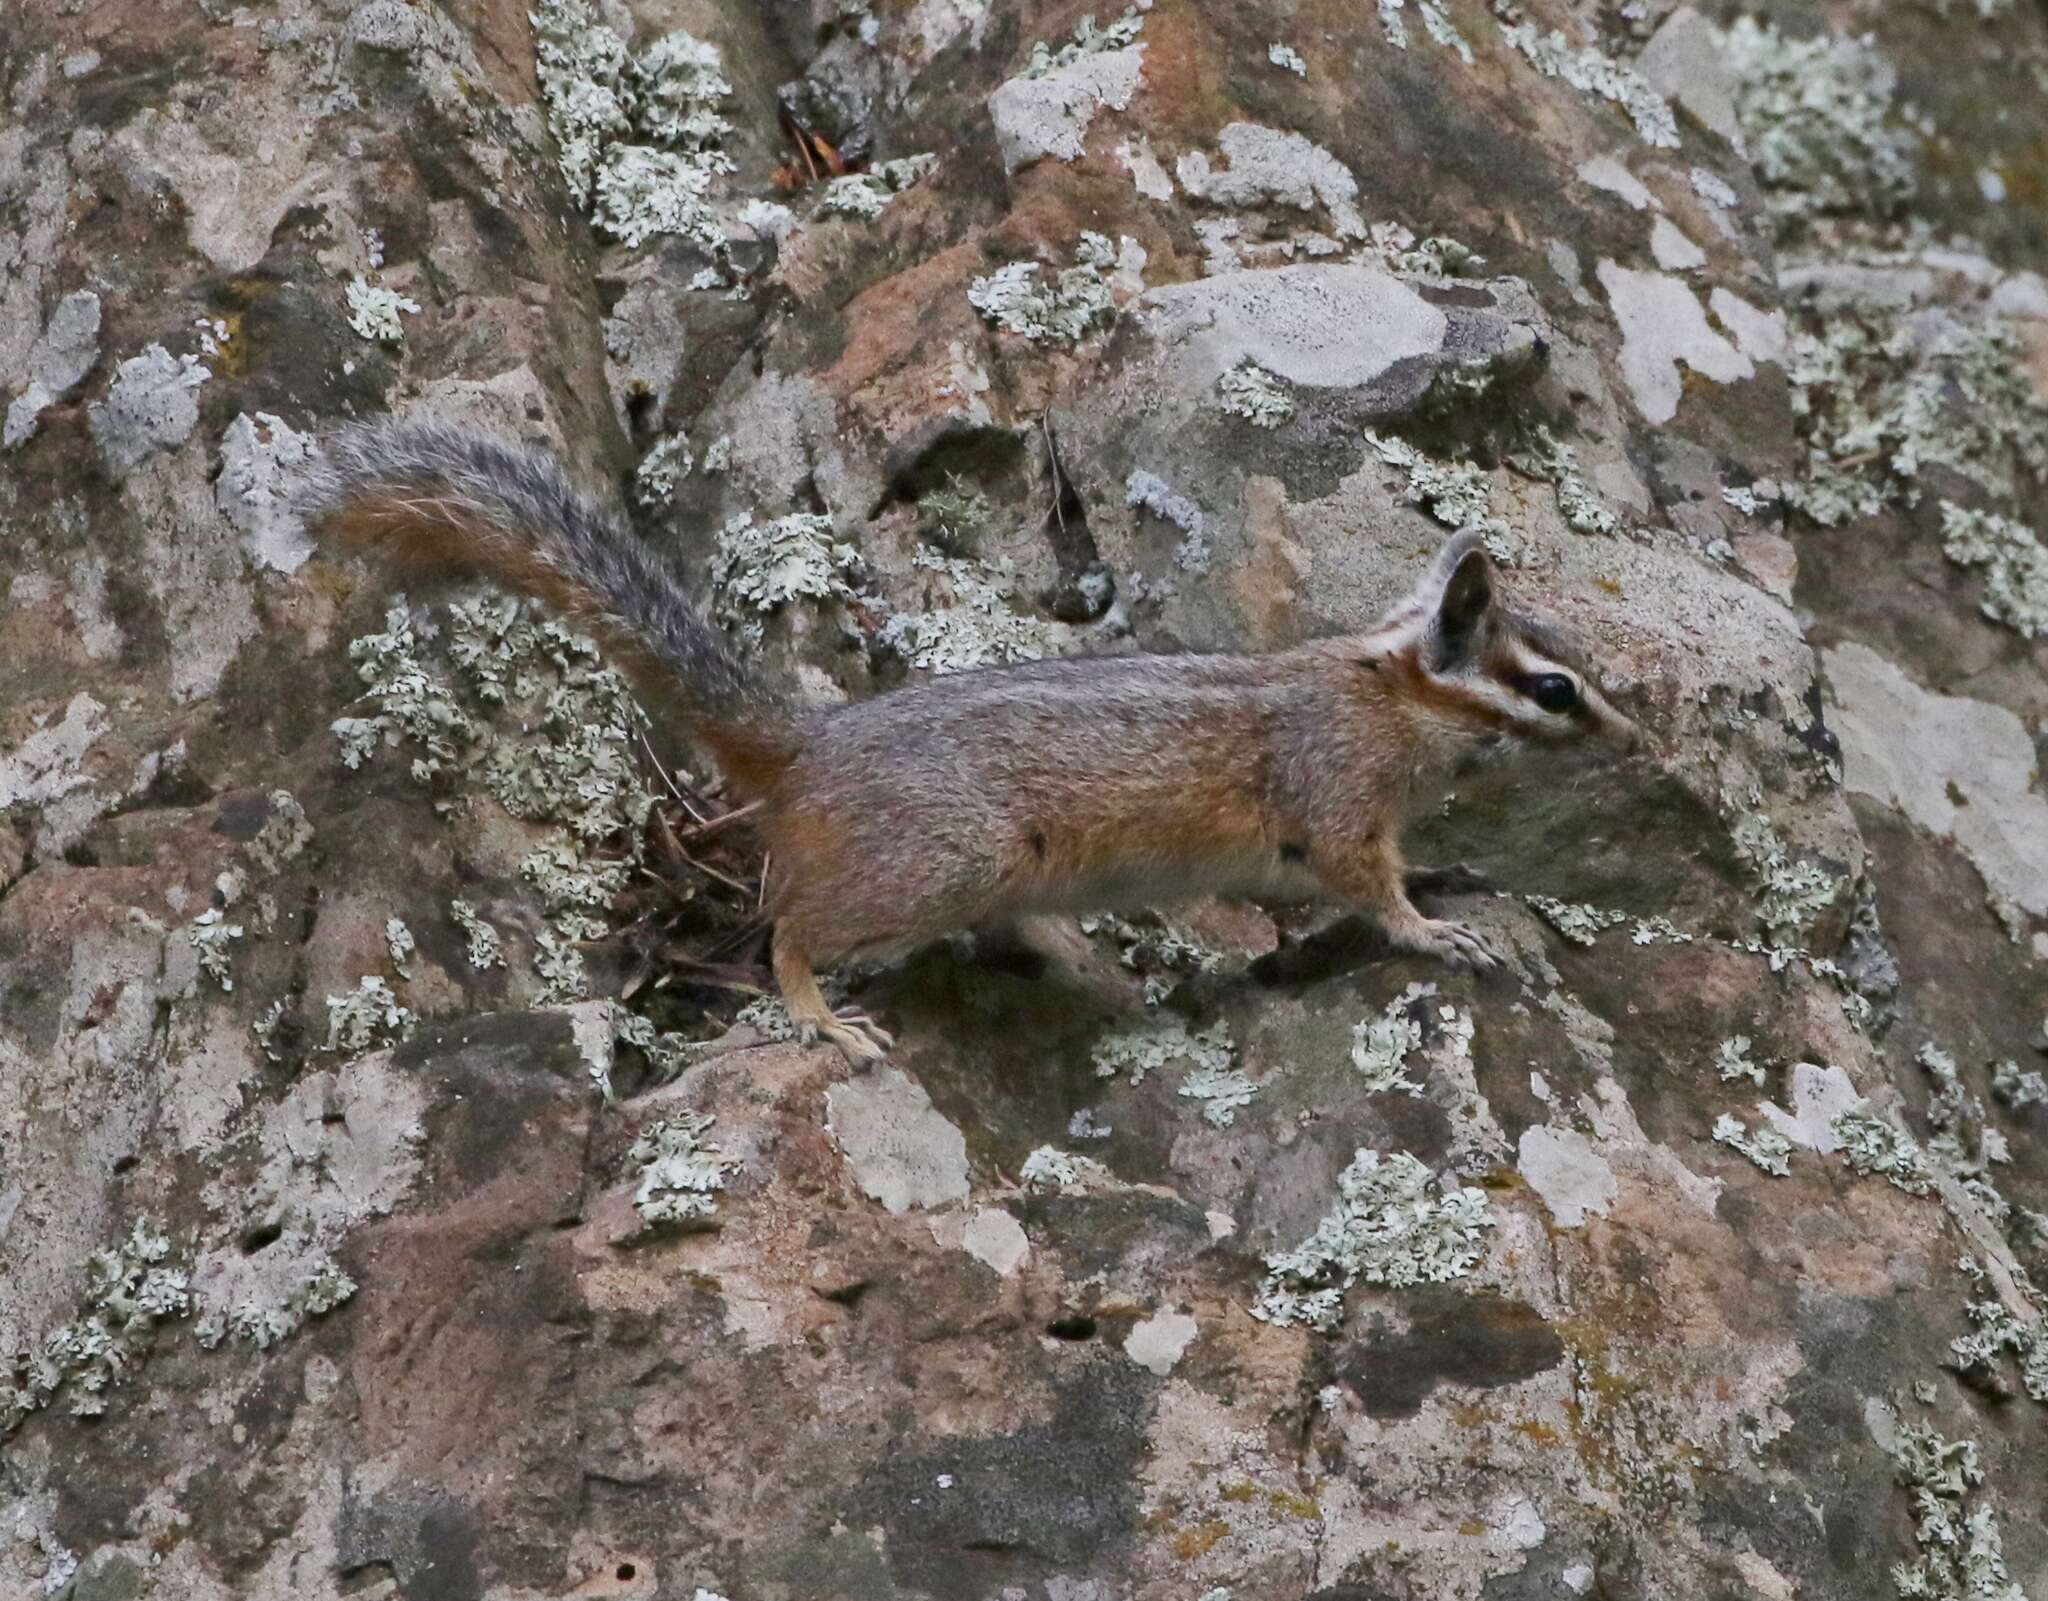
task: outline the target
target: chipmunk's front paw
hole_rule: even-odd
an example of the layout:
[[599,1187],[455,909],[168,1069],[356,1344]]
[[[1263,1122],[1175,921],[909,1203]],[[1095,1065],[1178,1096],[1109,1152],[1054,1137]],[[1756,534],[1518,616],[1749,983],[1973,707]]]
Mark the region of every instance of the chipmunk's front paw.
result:
[[1420,920],[1411,933],[1396,939],[1396,943],[1403,948],[1434,957],[1452,967],[1480,972],[1490,971],[1499,965],[1499,958],[1478,934],[1465,925],[1449,920]]
[[837,1047],[857,1072],[884,1058],[894,1038],[863,1012],[853,1008],[843,1008],[834,1014],[834,1021],[819,1026],[817,1034]]

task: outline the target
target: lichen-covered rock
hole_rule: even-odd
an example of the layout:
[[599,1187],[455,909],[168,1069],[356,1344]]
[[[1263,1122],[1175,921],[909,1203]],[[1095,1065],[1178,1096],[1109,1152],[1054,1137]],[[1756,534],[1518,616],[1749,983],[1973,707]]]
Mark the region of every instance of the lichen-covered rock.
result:
[[[2047,1597],[2048,810],[2040,757],[2048,721],[2048,319],[2038,105],[2048,19],[2006,3],[1839,9],[1386,0],[1309,16],[1164,0],[1086,17],[1046,4],[408,4],[112,5],[24,9],[0,53],[0,1063],[0,1595],[100,1598],[871,1598],[1056,1601],[1592,1596]],[[889,1062],[856,1076],[753,989],[759,861],[679,730],[560,622],[462,586],[405,592],[310,544],[294,495],[329,428],[393,410],[550,445],[684,571],[747,658],[818,701],[882,693],[907,676],[1117,649],[1268,649],[1370,622],[1452,528],[1481,536],[1518,604],[1569,630],[1652,745],[1623,764],[1554,753],[1462,771],[1410,841],[1446,904],[1504,955],[1484,978],[1432,969],[1332,909],[1216,903],[1090,918],[1025,947],[986,929],[832,979],[898,1037]]]

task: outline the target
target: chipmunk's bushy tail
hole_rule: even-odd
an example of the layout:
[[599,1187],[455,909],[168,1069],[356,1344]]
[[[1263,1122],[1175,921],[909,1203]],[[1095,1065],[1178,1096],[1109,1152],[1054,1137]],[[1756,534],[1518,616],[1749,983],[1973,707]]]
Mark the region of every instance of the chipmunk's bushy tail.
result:
[[310,525],[347,547],[372,555],[409,574],[475,573],[536,597],[594,634],[655,705],[697,734],[736,785],[753,794],[765,793],[796,751],[796,727],[787,707],[748,674],[714,627],[698,616],[675,574],[625,525],[575,488],[554,458],[435,424],[382,422],[348,429],[325,444],[325,464],[303,494]]

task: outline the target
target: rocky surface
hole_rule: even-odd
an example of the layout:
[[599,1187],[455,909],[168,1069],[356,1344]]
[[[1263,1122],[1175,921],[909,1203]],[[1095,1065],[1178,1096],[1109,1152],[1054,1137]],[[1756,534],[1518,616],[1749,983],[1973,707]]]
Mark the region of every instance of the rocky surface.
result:
[[[2047,1598],[2048,1274],[2048,553],[2048,284],[2034,271],[2048,227],[2048,16],[2014,0],[1808,5],[1151,5],[1114,16],[1028,0],[614,0],[96,4],[19,6],[0,52],[0,1595],[129,1598],[1000,1598],[1005,1601],[1727,1596]],[[872,694],[915,674],[1072,651],[1275,646],[1370,619],[1451,526],[1481,527],[1519,595],[1577,630],[1656,750],[1621,766],[1568,756],[1473,771],[1415,832],[1422,861],[1469,860],[1499,888],[1448,897],[1511,958],[1481,979],[1390,957],[1361,925],[1310,909],[1213,905],[1090,923],[1097,983],[1084,995],[1028,956],[964,938],[846,980],[901,1043],[866,1077],[636,943],[658,751],[705,779],[568,634],[471,593],[408,595],[311,549],[289,495],[326,428],[393,411],[553,444],[678,560],[738,636],[817,697]]]

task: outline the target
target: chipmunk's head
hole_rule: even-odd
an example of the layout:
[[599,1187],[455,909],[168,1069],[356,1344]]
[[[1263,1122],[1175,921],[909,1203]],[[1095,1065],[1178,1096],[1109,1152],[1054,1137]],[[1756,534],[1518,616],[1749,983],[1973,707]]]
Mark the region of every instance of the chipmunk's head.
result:
[[1600,693],[1577,654],[1553,628],[1509,610],[1501,597],[1497,572],[1478,534],[1460,533],[1445,543],[1422,580],[1382,621],[1380,632],[1400,690],[1413,696],[1432,724],[1486,743],[1505,741],[1559,743],[1593,738],[1623,751],[1641,744],[1641,731]]

